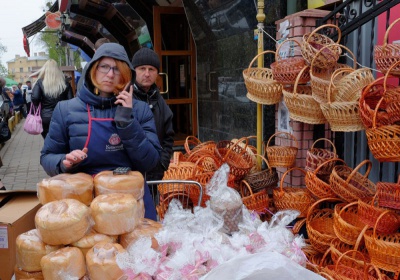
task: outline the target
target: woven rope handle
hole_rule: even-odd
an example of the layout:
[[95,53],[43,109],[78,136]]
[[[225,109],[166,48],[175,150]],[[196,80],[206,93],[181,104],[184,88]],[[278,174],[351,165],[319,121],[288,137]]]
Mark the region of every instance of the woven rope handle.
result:
[[269,144],[272,139],[278,135],[283,134],[287,134],[285,135],[291,136],[289,137],[293,139],[296,144],[296,148],[298,148],[298,142],[296,138],[291,133],[280,131],[277,132],[270,137],[265,148],[265,151],[269,146]]
[[325,28],[327,28],[331,27],[337,29],[338,33],[338,39],[336,43],[339,43],[341,39],[341,32],[340,28],[336,25],[332,24],[327,24],[320,26],[313,30],[309,35],[307,39],[307,44],[309,41],[309,40],[316,32]]
[[383,47],[384,48],[386,47],[388,40],[389,31],[393,28],[393,26],[397,24],[398,21],[399,23],[400,19],[399,17],[398,19],[397,19],[393,22],[392,22],[386,31],[385,34],[383,41],[384,42]]
[[248,68],[249,70],[257,58],[261,55],[263,55],[269,53],[275,54],[275,52],[270,50],[265,50],[267,51],[264,51],[256,55],[250,63]]
[[197,137],[193,136],[187,136],[185,142],[185,148],[188,150],[186,151],[189,155],[191,153],[190,146],[191,143],[197,145],[201,144],[202,143]]
[[326,138],[320,138],[318,139],[312,144],[311,149],[315,147],[314,146],[317,142],[321,141],[325,141],[331,144],[331,145],[333,149],[333,153],[336,154],[336,148],[333,142],[330,140]]
[[242,198],[243,197],[245,197],[244,192],[244,190],[242,189],[244,189],[243,185],[245,185],[250,193],[251,198],[253,195],[252,189],[251,188],[247,181],[243,180],[241,182],[241,187],[240,189]]
[[[337,272],[338,266],[343,257],[349,253],[353,253],[352,252],[355,254],[361,255],[364,264],[363,267],[364,275],[367,275],[367,267],[365,257],[360,251],[354,250],[349,250],[345,252],[344,252],[338,259],[335,265],[335,269]],[[368,277],[363,278],[366,279],[368,279]]]
[[350,179],[357,173],[360,168],[366,164],[368,164],[367,170],[366,171],[363,177],[366,178],[367,178],[371,170],[372,166],[372,162],[369,160],[364,160],[355,168],[353,170],[348,177],[346,181],[346,184],[349,183]]
[[318,172],[324,165],[333,161],[340,161],[346,165],[345,161],[339,158],[333,158],[325,161],[317,167],[314,171],[315,176],[317,173],[318,175]]
[[282,175],[280,183],[280,195],[283,195],[284,191],[283,190],[284,179],[288,173],[294,170],[298,170],[302,172],[304,176],[305,175],[307,174],[305,170],[301,168],[297,167],[293,167],[289,169]]
[[301,46],[299,42],[297,40],[293,39],[288,39],[284,40],[281,44],[280,43],[276,51],[275,56],[275,61],[279,61],[281,57],[280,58],[279,52],[282,46],[286,43],[292,41],[296,43],[299,47]]

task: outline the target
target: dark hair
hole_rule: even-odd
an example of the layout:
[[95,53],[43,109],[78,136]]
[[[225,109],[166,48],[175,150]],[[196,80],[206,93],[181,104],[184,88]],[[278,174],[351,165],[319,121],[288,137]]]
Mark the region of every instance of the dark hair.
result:
[[97,40],[94,45],[94,49],[97,50],[102,44],[106,43],[110,43],[110,40],[107,38],[101,38]]

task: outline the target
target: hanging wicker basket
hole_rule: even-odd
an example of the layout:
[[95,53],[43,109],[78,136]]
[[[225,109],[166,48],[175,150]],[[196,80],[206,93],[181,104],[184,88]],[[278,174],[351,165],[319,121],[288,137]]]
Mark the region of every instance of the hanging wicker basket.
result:
[[315,100],[312,96],[312,91],[310,85],[298,85],[299,78],[303,73],[305,71],[309,72],[309,67],[305,66],[299,73],[294,86],[286,87],[283,88],[283,92],[284,100],[289,112],[289,117],[293,120],[305,123],[312,124],[323,124],[327,122],[322,112],[320,105]]
[[[315,141],[307,152],[306,159],[306,165],[305,169],[310,172],[312,172],[318,168],[321,165],[328,160],[338,158],[338,156],[336,153],[336,148],[333,142],[326,138],[320,138]],[[334,166],[336,162],[332,161],[328,164],[324,164],[324,166],[318,170],[318,175],[330,175]],[[332,147],[332,151],[327,149],[321,148],[315,148],[314,145],[321,141],[324,141],[329,143]]]
[[259,56],[267,53],[271,53],[275,54],[275,52],[267,50],[256,55],[250,63],[248,68],[243,71],[244,82],[248,92],[246,96],[252,101],[260,104],[269,105],[279,103],[282,98],[282,84],[274,80],[272,70],[268,68],[253,68],[251,67],[256,60]]
[[[298,142],[296,138],[291,134],[286,132],[282,132],[278,131],[270,137],[265,147],[265,156],[269,163],[270,167],[292,167],[295,163],[298,150]],[[287,145],[283,145],[282,143],[270,146],[271,140],[279,135],[284,135],[291,142],[291,146]]]
[[[270,65],[273,75],[274,79],[278,82],[284,85],[291,84],[295,83],[296,79],[300,72],[306,65],[306,63],[303,57],[294,57],[282,58],[280,55],[280,51],[283,45],[284,45],[288,42],[295,42],[300,48],[300,43],[294,39],[287,39],[281,43],[278,47],[275,54],[275,61]],[[303,84],[307,83],[310,79],[309,71],[305,71],[300,77],[298,83]]]
[[[372,166],[372,162],[369,160],[363,160],[357,167],[353,169],[347,166],[341,165],[336,165],[333,169],[330,179],[331,188],[336,194],[338,196],[348,202],[352,202],[360,200],[367,202],[371,200],[374,195],[376,191],[376,185],[367,178],[371,170]],[[368,165],[366,171],[364,175],[358,172],[364,165]]]
[[273,198],[275,206],[278,210],[285,210],[290,209],[299,211],[299,215],[298,218],[305,217],[307,214],[309,207],[315,202],[311,194],[305,187],[282,187],[285,183],[284,180],[287,174],[295,170],[300,170],[305,176],[306,172],[302,169],[297,167],[294,167],[289,169],[282,175],[279,187],[273,189]]
[[381,182],[377,182],[377,199],[379,200],[380,206],[389,208],[397,210],[400,210],[400,175],[399,175],[397,183]]
[[[400,44],[394,43],[388,43],[388,38],[390,30],[400,21],[400,18],[399,18],[392,22],[386,31],[383,41],[383,45],[376,45],[374,49],[374,58],[377,69],[381,71],[382,73],[386,73],[391,66],[396,62],[400,61]],[[398,63],[397,67],[392,70],[392,75],[400,76],[400,66]]]
[[329,46],[335,43],[335,42],[327,36],[316,32],[326,28],[335,28],[338,34],[338,38],[337,43],[339,43],[341,38],[341,32],[340,28],[336,25],[330,24],[326,24],[314,29],[311,33],[307,33],[303,35],[303,39],[301,47],[302,56],[310,66],[314,57],[315,57],[319,50],[326,46],[324,50],[318,57],[315,61],[313,65],[316,67],[323,69],[327,69],[335,67],[341,53],[341,48],[335,45]]

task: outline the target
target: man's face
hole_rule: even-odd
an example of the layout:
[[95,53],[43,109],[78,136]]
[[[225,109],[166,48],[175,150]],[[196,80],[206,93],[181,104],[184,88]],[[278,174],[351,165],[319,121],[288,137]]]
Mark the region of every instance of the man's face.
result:
[[157,78],[158,74],[157,68],[154,67],[149,65],[143,65],[135,68],[136,74],[136,81],[140,86],[144,88],[148,88],[154,84]]

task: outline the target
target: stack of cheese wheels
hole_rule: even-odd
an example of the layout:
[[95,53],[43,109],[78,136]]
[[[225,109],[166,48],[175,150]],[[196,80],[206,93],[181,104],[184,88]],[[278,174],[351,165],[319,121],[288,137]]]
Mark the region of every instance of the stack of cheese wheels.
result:
[[85,276],[86,272],[86,267],[85,258],[81,250],[75,247],[65,247],[50,253],[43,257],[40,262],[44,279],[60,280],[67,279],[79,279]]
[[125,248],[137,241],[139,239],[144,237],[148,237],[151,238],[152,244],[152,248],[156,250],[158,249],[158,243],[154,236],[157,232],[159,232],[162,227],[162,224],[149,219],[143,218],[138,225],[132,232],[124,234],[120,236],[120,241],[119,243]]
[[142,199],[144,195],[144,179],[141,173],[137,171],[130,171],[126,174],[116,175],[113,174],[113,171],[102,171],[95,176],[93,180],[94,184],[95,196],[112,193],[127,193],[132,195],[137,200]]
[[86,264],[88,273],[90,279],[123,279],[124,273],[117,264],[116,259],[118,254],[126,252],[124,248],[120,244],[116,243],[111,243],[103,241],[93,246],[86,254]]
[[118,236],[111,236],[104,234],[95,232],[92,228],[92,230],[79,240],[73,243],[71,243],[71,245],[80,249],[84,255],[85,256],[88,251],[96,244],[102,241],[113,243],[116,243],[118,240]]
[[140,210],[138,212],[137,201],[131,194],[121,193],[111,193],[109,194],[105,194],[95,197],[90,206],[94,222],[93,229],[97,232],[109,235],[120,235],[134,230],[134,229],[140,221]]
[[58,245],[56,246],[48,245],[41,240],[36,229],[33,229],[28,231],[17,236],[16,241],[16,266],[21,273],[26,272],[37,272],[41,271],[41,266],[40,262],[41,258],[49,253],[57,250],[63,247]]
[[44,243],[51,245],[66,245],[77,241],[83,237],[91,228],[93,223],[90,208],[78,200],[72,199],[61,199],[63,200],[53,201],[42,206],[37,212],[35,216],[35,223],[39,236]]
[[71,174],[65,173],[41,180],[37,185],[37,187],[39,202],[44,205],[49,202],[67,198],[75,199],[81,202],[86,205],[90,205],[93,198],[93,179],[91,175],[83,173]]

